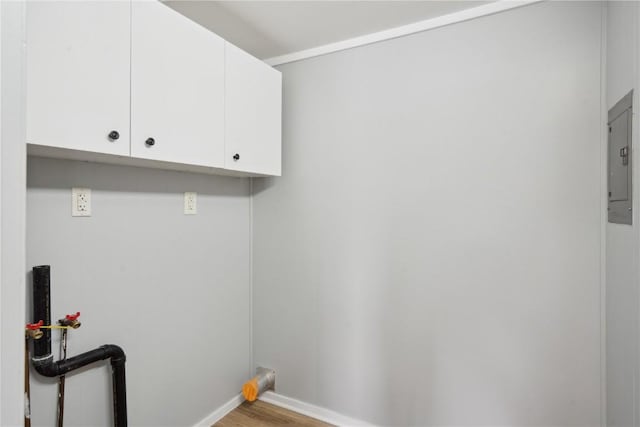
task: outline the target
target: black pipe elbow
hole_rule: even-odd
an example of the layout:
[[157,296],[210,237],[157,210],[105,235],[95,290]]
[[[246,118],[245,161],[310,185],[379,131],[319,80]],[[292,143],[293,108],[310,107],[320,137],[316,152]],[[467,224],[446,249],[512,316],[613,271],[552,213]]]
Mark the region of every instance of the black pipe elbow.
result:
[[107,344],[100,347],[103,348],[110,359],[112,367],[123,366],[126,361],[126,356],[124,350],[120,347],[116,345],[111,344]]
[[110,359],[112,370],[114,426],[118,427],[126,427],[128,422],[127,417],[126,392],[125,365],[126,357],[122,348],[116,345],[108,344],[100,347],[64,360],[53,361],[53,356],[36,359],[32,359],[35,370],[40,374],[47,377],[57,377],[92,363],[102,360]]
[[35,370],[41,375],[48,377],[56,377],[61,375],[59,372],[59,366],[55,363],[51,362],[42,364],[38,364],[37,362],[32,359],[33,365]]
[[34,358],[32,360],[35,370],[40,374],[47,377],[56,377],[98,361],[107,359],[111,359],[111,364],[114,369],[124,367],[126,356],[122,348],[116,345],[108,344],[95,349],[75,356],[67,359],[54,362],[52,357],[47,357],[43,360]]

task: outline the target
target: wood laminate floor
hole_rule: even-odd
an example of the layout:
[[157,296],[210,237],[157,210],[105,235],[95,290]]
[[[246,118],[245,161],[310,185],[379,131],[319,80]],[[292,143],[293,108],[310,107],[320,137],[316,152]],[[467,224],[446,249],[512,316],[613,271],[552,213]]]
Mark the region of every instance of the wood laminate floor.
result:
[[258,400],[252,403],[246,401],[219,421],[212,427],[254,427],[258,426],[265,427],[288,426],[313,427],[326,427],[331,425],[323,422]]

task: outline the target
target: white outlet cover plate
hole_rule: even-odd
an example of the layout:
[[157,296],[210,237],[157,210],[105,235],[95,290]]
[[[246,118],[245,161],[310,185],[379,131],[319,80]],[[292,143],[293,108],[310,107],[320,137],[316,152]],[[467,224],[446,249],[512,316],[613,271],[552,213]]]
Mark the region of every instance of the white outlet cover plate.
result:
[[91,190],[87,188],[74,187],[72,190],[72,216],[77,217],[86,217],[91,216]]
[[197,214],[197,192],[184,192],[184,215],[193,215]]

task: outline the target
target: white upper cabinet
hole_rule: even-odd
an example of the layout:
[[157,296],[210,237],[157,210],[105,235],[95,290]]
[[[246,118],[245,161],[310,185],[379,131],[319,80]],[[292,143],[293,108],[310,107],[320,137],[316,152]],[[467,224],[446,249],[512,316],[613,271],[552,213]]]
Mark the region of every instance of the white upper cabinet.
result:
[[30,1],[26,2],[27,27],[26,99],[28,152],[34,155],[242,176],[261,175],[281,175],[281,73],[158,1]]
[[224,167],[224,99],[225,94],[224,69],[224,40],[159,2],[133,1],[131,12],[132,21],[131,82],[131,157],[214,167]]
[[226,140],[225,169],[279,176],[281,172],[281,120],[282,86],[281,73],[231,44],[226,43]]
[[27,143],[103,153],[129,156],[129,134],[130,106],[129,93],[130,71],[130,5],[126,2],[27,1],[26,6],[26,76],[26,116],[27,124],[26,135]]

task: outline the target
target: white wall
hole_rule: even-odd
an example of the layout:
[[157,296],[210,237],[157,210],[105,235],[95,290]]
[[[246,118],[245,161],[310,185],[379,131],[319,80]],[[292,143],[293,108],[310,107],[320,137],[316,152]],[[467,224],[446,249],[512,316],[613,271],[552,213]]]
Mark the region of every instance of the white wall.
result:
[[23,425],[24,409],[23,393],[24,315],[25,290],[24,285],[26,150],[24,144],[24,102],[23,69],[24,39],[24,3],[20,1],[0,2],[1,54],[1,97],[0,192],[1,221],[0,226],[0,269],[1,275],[0,298],[0,425],[9,427]]
[[[69,333],[69,356],[107,343],[122,345],[127,355],[127,383],[129,423],[136,426],[186,426],[194,424],[237,394],[250,372],[250,213],[249,180],[165,171],[36,158],[30,158],[28,165],[27,218],[27,266],[51,264],[52,321],[70,312],[81,311],[82,328]],[[74,426],[108,425],[111,421],[110,368],[106,362],[67,377],[65,425]],[[32,418],[35,426],[52,425],[55,419],[56,381],[45,379],[32,372]],[[74,185],[92,188],[92,216],[88,218],[71,218],[71,190]],[[183,195],[184,191],[196,191],[198,195],[198,215],[183,215]],[[54,352],[57,356],[59,334],[54,333]]]
[[254,181],[254,364],[277,369],[277,392],[380,425],[501,425],[592,426],[600,424],[600,245],[601,233],[600,142],[601,122],[600,93],[601,7],[598,2],[539,4],[407,37],[282,66],[284,81],[283,178]]
[[[606,234],[606,374],[607,426],[638,426],[638,419],[638,347],[639,343],[638,318],[638,247],[640,240],[637,224],[640,219],[638,199],[640,193],[637,180],[640,161],[638,154],[638,133],[637,120],[634,120],[634,145],[633,162],[635,171],[634,176],[634,205],[633,226],[607,223]],[[606,108],[610,108],[632,89],[636,88],[634,95],[634,117],[637,118],[638,104],[637,82],[640,77],[637,72],[638,26],[638,3],[611,1],[607,3],[607,51]]]

